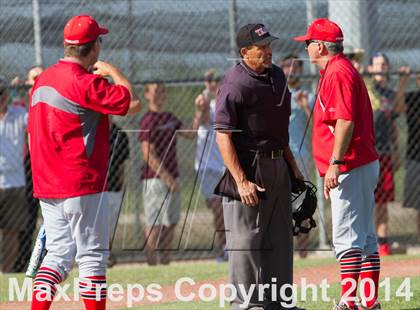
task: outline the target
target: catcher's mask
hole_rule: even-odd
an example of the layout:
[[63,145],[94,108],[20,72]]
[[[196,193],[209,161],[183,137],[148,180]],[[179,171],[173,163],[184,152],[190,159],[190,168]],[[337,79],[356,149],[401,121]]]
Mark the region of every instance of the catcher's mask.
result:
[[[296,182],[292,187],[292,213],[294,222],[293,231],[293,235],[297,235],[300,233],[308,233],[312,228],[316,227],[316,223],[313,217],[317,207],[317,199],[316,194],[317,190],[315,185],[311,182],[307,181],[296,180]],[[308,219],[309,227],[301,225]]]

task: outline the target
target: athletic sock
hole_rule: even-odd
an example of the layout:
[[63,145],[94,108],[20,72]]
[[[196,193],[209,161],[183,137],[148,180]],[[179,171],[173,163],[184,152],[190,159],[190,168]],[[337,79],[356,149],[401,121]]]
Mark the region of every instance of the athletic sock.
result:
[[85,305],[85,310],[105,310],[106,306],[106,299],[107,295],[106,284],[106,276],[90,276],[84,277],[79,279],[80,294],[82,298]]
[[[355,304],[355,300],[357,291],[357,282],[359,277],[361,265],[362,258],[360,250],[356,249],[352,249],[344,254],[340,260],[341,282],[341,303],[347,304],[349,308],[353,309]],[[348,297],[343,297],[346,295]]]
[[[376,252],[365,258],[362,262],[361,271],[360,275],[361,283],[363,283],[363,287],[360,288],[364,293],[362,300],[363,305],[368,308],[372,307],[375,303],[378,297],[379,276],[380,272],[380,258],[378,252]],[[370,279],[373,281],[365,280],[365,279]],[[368,300],[365,298],[372,297]],[[373,283],[374,287],[371,287]]]
[[62,277],[59,272],[55,270],[50,267],[45,266],[41,266],[38,271],[34,281],[33,295],[32,296],[31,310],[48,310],[50,307],[55,295],[56,291],[55,284],[62,282]]

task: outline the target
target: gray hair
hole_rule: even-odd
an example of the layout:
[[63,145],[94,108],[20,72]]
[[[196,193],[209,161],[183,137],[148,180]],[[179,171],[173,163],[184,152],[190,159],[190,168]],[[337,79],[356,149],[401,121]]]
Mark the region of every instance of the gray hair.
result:
[[335,55],[344,51],[343,42],[343,41],[334,42],[320,41],[318,41],[325,45],[326,48],[330,54]]

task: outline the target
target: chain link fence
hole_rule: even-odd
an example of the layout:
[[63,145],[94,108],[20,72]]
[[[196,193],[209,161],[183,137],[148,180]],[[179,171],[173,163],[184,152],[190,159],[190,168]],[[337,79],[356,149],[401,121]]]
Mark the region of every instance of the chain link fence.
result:
[[[119,67],[135,84],[137,93],[143,94],[145,83],[158,81],[166,84],[166,97],[165,110],[171,112],[186,125],[192,124],[194,116],[194,100],[204,90],[203,73],[209,68],[215,68],[220,75],[236,61],[237,51],[234,43],[235,31],[244,23],[263,22],[279,40],[273,42],[273,57],[276,61],[293,52],[303,61],[304,69],[302,80],[305,89],[310,93],[318,78],[315,68],[310,64],[303,46],[293,41],[292,37],[302,34],[311,20],[318,17],[328,17],[340,24],[344,30],[346,52],[364,49],[364,57],[359,59],[374,106],[376,131],[382,166],[382,182],[377,192],[377,202],[382,211],[388,204],[389,240],[404,246],[418,244],[416,211],[402,207],[403,203],[418,208],[419,176],[410,174],[420,163],[418,144],[420,140],[420,81],[415,79],[420,69],[420,32],[416,31],[420,17],[420,2],[413,0],[328,0],[282,1],[221,0],[205,1],[181,0],[172,1],[104,0],[100,2],[67,0],[20,0],[12,1],[0,0],[0,74],[6,82],[1,85],[1,98],[9,107],[21,105],[24,110],[28,101],[25,83],[28,70],[35,65],[50,66],[62,57],[63,26],[71,16],[84,13],[91,15],[101,24],[111,29],[102,44],[101,57]],[[37,201],[31,197],[30,163],[27,158],[24,123],[15,125],[14,131],[6,130],[7,115],[0,114],[0,196],[2,243],[1,251],[3,271],[22,271],[27,263],[38,226],[42,223]],[[120,129],[115,136],[121,145],[115,146],[109,173],[117,184],[110,190],[117,192],[115,206],[121,200],[121,210],[113,239],[113,254],[117,262],[146,260],[144,248],[146,243],[144,205],[141,175],[144,163],[139,136],[140,121],[147,110],[147,101],[143,100],[145,106],[139,115],[122,118],[116,117],[112,120]],[[213,214],[197,185],[199,179],[194,168],[197,140],[177,137],[177,156],[181,194],[181,217],[175,229],[174,238],[169,248],[172,259],[198,259],[216,256],[213,244],[221,235],[214,230]],[[318,228],[312,231],[308,240],[298,240],[296,248],[306,250],[331,250],[331,232],[329,205],[319,198]],[[371,57],[376,52],[385,53],[389,68],[376,70],[377,76],[372,76]],[[312,160],[296,155],[311,180],[319,185]],[[398,69],[408,65],[413,73],[406,83],[402,83]],[[10,180],[24,170],[24,180]],[[12,194],[8,190],[12,182],[19,190]],[[304,138],[310,146],[310,131]],[[24,223],[22,219],[25,211],[29,220]],[[398,97],[398,88],[404,96]],[[384,81],[377,77],[384,76]]]

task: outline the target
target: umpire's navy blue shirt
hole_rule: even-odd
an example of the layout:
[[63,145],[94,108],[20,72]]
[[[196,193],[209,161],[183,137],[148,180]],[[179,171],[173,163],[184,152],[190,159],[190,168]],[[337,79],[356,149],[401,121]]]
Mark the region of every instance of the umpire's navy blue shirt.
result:
[[287,86],[287,82],[283,71],[278,67],[274,65],[262,74],[258,74],[253,71],[242,62],[231,68],[226,72],[221,80],[217,96],[216,111],[214,125],[215,130],[234,130],[232,134],[232,139],[236,150],[251,150],[268,151],[284,149],[289,145],[289,138],[288,129],[291,110],[291,96]]

